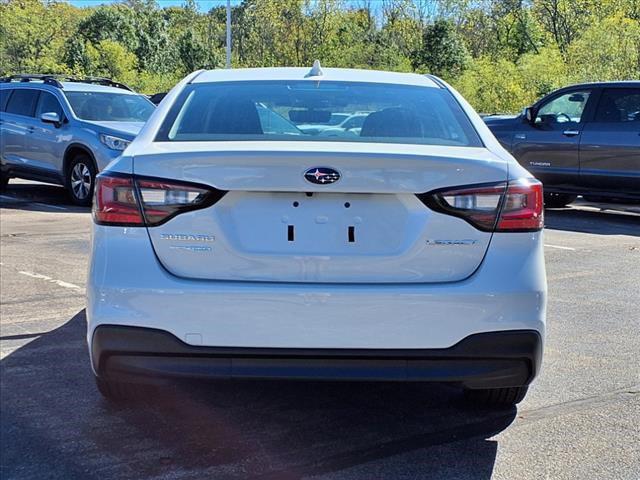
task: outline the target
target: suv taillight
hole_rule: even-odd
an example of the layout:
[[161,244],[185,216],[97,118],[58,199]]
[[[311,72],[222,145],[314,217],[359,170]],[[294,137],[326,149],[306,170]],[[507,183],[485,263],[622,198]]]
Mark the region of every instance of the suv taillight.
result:
[[487,184],[438,191],[418,195],[422,202],[433,210],[462,218],[475,227],[483,231],[520,232],[537,231],[543,229],[543,197],[542,184],[534,179],[521,179],[507,183]]
[[95,222],[100,225],[123,226],[156,226],[164,223],[179,213],[208,207],[217,202],[226,192],[205,186],[169,180],[110,173],[96,176],[95,198],[93,204],[93,217]]

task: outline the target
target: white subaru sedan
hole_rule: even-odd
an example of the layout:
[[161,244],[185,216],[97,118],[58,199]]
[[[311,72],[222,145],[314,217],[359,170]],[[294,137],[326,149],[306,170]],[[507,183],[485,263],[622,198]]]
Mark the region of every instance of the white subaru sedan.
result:
[[[281,68],[198,71],[188,76],[171,91],[124,154],[97,177],[87,311],[90,362],[100,391],[109,399],[122,399],[139,396],[143,385],[184,378],[220,379],[247,378],[450,382],[462,386],[473,398],[495,405],[512,405],[522,400],[540,367],[545,326],[546,282],[543,252],[543,194],[541,185],[504,150],[469,104],[451,87],[434,76],[319,67],[311,68]],[[317,135],[337,115],[353,115],[368,112],[359,129],[329,136]]]

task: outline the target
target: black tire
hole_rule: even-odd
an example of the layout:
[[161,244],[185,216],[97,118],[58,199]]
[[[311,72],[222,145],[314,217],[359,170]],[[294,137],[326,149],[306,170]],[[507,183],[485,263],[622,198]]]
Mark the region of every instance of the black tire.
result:
[[522,386],[520,387],[514,387],[490,389],[468,390],[465,391],[467,398],[471,403],[496,408],[506,408],[514,406],[524,399],[528,391],[528,386]]
[[5,191],[9,181],[9,176],[3,173],[0,173],[0,191]]
[[544,193],[544,203],[546,208],[560,208],[565,207],[577,199],[577,195],[566,194],[556,193]]
[[94,191],[96,172],[96,168],[92,158],[85,154],[79,154],[72,159],[67,168],[65,182],[72,202],[80,206],[87,206],[91,205]]
[[104,398],[113,403],[134,402],[139,402],[147,400],[152,397],[148,387],[138,384],[113,381],[98,377],[94,377],[97,388],[100,393]]

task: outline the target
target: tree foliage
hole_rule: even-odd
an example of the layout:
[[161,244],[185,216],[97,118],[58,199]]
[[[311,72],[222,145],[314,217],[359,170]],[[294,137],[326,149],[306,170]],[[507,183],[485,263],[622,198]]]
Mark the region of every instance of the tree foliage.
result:
[[[486,112],[514,112],[555,88],[572,82],[640,78],[640,0],[243,0],[232,7],[233,67],[286,66],[310,66],[316,57],[326,66],[365,68],[435,73],[455,85],[478,110]],[[129,0],[79,9],[61,0],[3,0],[0,4],[0,74],[32,72],[111,76],[147,93],[167,90],[187,73],[202,68],[224,67],[226,13],[223,5],[206,12],[199,10],[197,0],[186,0],[182,6],[163,7],[154,0]]]
[[451,21],[444,19],[437,19],[434,23],[425,27],[423,31],[422,45],[415,54],[414,68],[419,69],[423,68],[429,72],[447,79],[457,78],[466,68],[470,59],[465,43],[457,32],[455,26]]

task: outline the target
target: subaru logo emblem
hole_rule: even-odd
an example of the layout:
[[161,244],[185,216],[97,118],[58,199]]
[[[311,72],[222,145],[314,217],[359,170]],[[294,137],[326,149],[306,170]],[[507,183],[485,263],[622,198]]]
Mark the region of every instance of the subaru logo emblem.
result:
[[309,182],[314,184],[323,185],[331,184],[337,182],[341,176],[339,172],[334,169],[325,167],[314,167],[307,170],[304,174],[304,178]]

